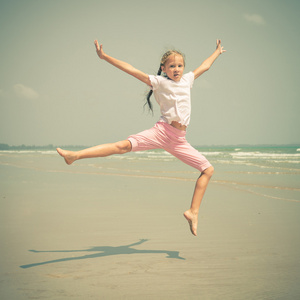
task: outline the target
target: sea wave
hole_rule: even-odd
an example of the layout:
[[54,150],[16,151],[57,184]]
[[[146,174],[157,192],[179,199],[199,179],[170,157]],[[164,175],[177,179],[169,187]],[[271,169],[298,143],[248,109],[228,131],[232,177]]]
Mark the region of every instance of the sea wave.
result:
[[225,153],[221,152],[212,152],[214,151],[208,152],[204,152],[200,151],[201,154],[205,156],[213,156],[222,155]]
[[37,151],[38,153],[43,154],[53,154],[57,155],[58,154],[56,150],[49,150],[45,151]]
[[[219,147],[206,148],[196,147],[199,151],[202,154],[213,164],[218,163],[222,165],[234,165],[255,166],[260,168],[273,167],[277,168],[280,167],[290,168],[291,164],[293,164],[298,167],[300,163],[300,148],[290,148],[286,147],[280,148],[248,148],[217,148]],[[153,161],[173,161],[177,160],[173,155],[161,149],[154,149],[156,150],[133,152],[128,153],[125,155],[115,155],[107,157],[105,159],[132,161],[136,160]],[[0,156],[11,155],[30,155],[28,156],[37,155],[57,155],[57,152],[53,149],[48,149],[13,150],[9,149],[0,151]],[[280,164],[285,164],[288,166],[280,166]]]
[[296,153],[297,154],[283,153],[272,153],[254,152],[241,152],[235,153],[233,152],[229,154],[233,157],[238,157],[242,158],[247,157],[247,158],[251,157],[258,158],[291,158],[295,157],[296,158],[300,158],[300,154]]
[[55,150],[1,150],[0,153],[4,153],[5,155],[5,153],[16,154],[37,154],[35,153],[44,154],[57,154],[57,151]]

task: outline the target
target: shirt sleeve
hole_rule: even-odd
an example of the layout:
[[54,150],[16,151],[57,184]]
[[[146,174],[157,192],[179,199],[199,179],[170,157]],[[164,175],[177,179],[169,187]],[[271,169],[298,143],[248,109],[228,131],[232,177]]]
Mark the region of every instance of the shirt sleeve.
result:
[[190,84],[190,88],[194,87],[193,86],[194,80],[194,74],[191,70],[191,72],[187,73],[184,75],[185,77],[189,83]]
[[151,83],[152,89],[152,90],[156,90],[158,87],[160,83],[160,78],[161,76],[148,75]]

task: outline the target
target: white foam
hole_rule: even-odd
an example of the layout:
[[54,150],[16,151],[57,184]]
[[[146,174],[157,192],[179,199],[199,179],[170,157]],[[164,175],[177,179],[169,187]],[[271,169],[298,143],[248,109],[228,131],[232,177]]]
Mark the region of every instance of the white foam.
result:
[[35,151],[42,154],[56,154],[54,155],[58,154],[56,150],[49,150],[45,151]]
[[277,161],[279,160],[275,160],[272,162],[278,163],[282,163],[282,162],[286,163],[299,164],[300,162],[300,161],[296,160],[287,160],[281,161],[283,160]]
[[57,154],[57,151],[53,150],[1,150],[0,153],[6,153],[23,154],[32,154],[36,153],[45,154]]
[[234,157],[248,158],[250,157],[265,158],[280,158],[284,159],[287,158],[291,158],[295,157],[296,158],[300,157],[300,154],[296,153],[298,154],[279,153],[270,153],[252,152],[242,152],[234,153],[234,152],[229,154]]
[[213,156],[224,154],[221,152],[202,152],[200,151],[201,154],[205,156],[209,156],[212,155],[210,156],[215,155]]
[[30,150],[4,150],[0,151],[0,152],[5,153],[10,153],[25,154],[31,153],[35,153],[38,151]]

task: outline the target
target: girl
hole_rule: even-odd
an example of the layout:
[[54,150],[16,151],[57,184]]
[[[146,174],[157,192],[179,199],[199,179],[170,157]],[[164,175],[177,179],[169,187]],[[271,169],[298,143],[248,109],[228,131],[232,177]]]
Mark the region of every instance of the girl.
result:
[[[198,214],[201,202],[210,179],[213,174],[214,169],[207,159],[202,155],[185,140],[186,130],[190,120],[190,90],[195,79],[196,79],[210,68],[217,57],[225,51],[221,45],[221,41],[217,39],[217,45],[216,49],[211,56],[206,59],[199,67],[192,72],[184,74],[185,61],[183,56],[180,52],[171,50],[165,53],[162,58],[157,76],[148,75],[127,63],[114,58],[105,53],[102,46],[95,40],[96,51],[100,59],[104,60],[123,71],[133,76],[148,85],[151,90],[147,97],[147,103],[152,111],[152,106],[150,99],[153,92],[161,110],[161,115],[160,119],[153,128],[144,131],[138,134],[129,136],[128,139],[114,143],[101,145],[75,152],[64,150],[57,148],[58,153],[64,158],[66,163],[70,165],[76,160],[84,158],[104,157],[114,154],[123,154],[132,151],[137,151],[155,149],[164,149],[185,163],[199,170],[201,174],[197,180],[190,208],[183,214],[189,224],[192,234],[197,235]],[[159,76],[163,72],[166,76]]]

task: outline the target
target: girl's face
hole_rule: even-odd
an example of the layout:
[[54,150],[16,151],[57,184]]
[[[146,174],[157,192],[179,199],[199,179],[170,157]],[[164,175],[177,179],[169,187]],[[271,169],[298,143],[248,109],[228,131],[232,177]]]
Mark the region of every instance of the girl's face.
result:
[[170,55],[165,63],[161,68],[164,73],[168,76],[168,78],[174,81],[180,81],[181,77],[183,76],[184,66],[184,60],[182,56],[178,54],[173,54],[171,55]]

